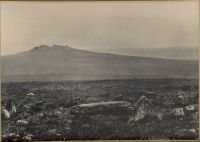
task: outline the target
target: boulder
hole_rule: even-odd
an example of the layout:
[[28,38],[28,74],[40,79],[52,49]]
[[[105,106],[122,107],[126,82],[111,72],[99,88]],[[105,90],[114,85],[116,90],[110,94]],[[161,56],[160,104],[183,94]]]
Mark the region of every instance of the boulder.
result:
[[196,108],[195,107],[194,105],[188,105],[187,107],[186,105],[186,110],[191,111],[192,111]]
[[141,96],[138,100],[135,105],[135,112],[133,112],[133,116],[132,114],[128,121],[128,123],[134,123],[139,121],[140,120],[144,119],[147,114],[151,114],[150,115],[152,114],[152,109],[153,105],[145,96]]
[[7,119],[11,118],[10,117],[10,113],[4,108],[2,108],[2,112],[1,112],[3,117]]
[[93,113],[97,114],[98,113],[102,113],[106,112],[112,114],[118,111],[126,111],[131,105],[130,103],[123,101],[109,101],[107,102],[99,102],[86,104],[76,105],[78,106],[73,106],[71,109],[71,113],[76,114],[86,114]]
[[173,112],[175,116],[184,116],[184,112],[183,108],[175,108],[171,111]]
[[24,120],[17,120],[17,125],[20,126],[18,125],[23,126],[24,126],[28,125],[28,121]]

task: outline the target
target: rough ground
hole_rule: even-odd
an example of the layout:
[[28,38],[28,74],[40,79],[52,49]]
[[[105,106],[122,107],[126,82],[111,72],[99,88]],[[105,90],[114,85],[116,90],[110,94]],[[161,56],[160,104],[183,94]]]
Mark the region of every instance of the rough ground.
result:
[[[7,99],[12,99],[15,103],[17,112],[8,119],[2,117],[2,133],[4,141],[13,140],[11,141],[30,140],[58,140],[81,139],[197,139],[199,131],[198,126],[199,115],[198,114],[198,80],[180,79],[164,79],[143,79],[121,80],[93,81],[76,81],[72,82],[68,81],[58,82],[35,82],[13,83],[2,83],[2,107]],[[100,113],[88,115],[75,115],[71,113],[71,107],[76,105],[81,104],[105,101],[113,101],[113,100],[130,102],[129,103],[134,107],[138,99],[144,95],[150,100],[153,105],[153,109],[152,114],[160,114],[158,118],[154,115],[148,114],[140,120],[134,123],[128,123],[129,119],[137,113],[137,109],[131,113],[123,113],[120,115],[113,115],[113,113],[101,114]],[[172,110],[175,108],[183,108],[184,114],[178,115]],[[17,120],[23,120],[29,123],[27,125],[17,125]],[[194,110],[187,110],[185,106],[192,105],[194,106]],[[27,96],[28,93],[34,93],[34,96]]]

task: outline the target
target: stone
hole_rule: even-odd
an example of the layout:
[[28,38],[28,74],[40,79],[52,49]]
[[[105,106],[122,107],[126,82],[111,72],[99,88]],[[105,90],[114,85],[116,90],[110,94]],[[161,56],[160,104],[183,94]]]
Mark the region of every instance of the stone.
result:
[[184,116],[184,112],[183,108],[175,108],[171,111],[173,112],[175,116]]
[[184,99],[184,97],[185,96],[181,95],[176,96],[180,99]]
[[117,109],[115,110],[119,110],[120,108],[125,110],[127,108],[131,106],[130,103],[123,101],[109,101],[107,102],[99,102],[86,104],[82,104],[80,105],[74,106],[71,108],[71,112],[74,114],[81,114],[92,113],[96,113],[108,111],[109,111],[111,115],[113,113],[115,112],[111,110]]
[[28,121],[24,120],[17,120],[17,125],[28,125]]
[[10,117],[10,113],[4,108],[2,110],[2,116],[6,118],[7,119],[11,118]]
[[28,96],[34,96],[34,93],[27,93],[29,94],[25,94]]
[[187,131],[194,133],[196,132],[196,129],[192,128],[194,129],[190,129]]
[[152,114],[152,109],[153,105],[145,96],[141,96],[136,103],[135,107],[136,111],[136,113],[131,116],[128,121],[128,123],[133,123],[134,125],[134,123],[139,121],[140,120],[144,119],[144,117],[148,114],[152,115],[150,114]]
[[50,130],[47,132],[53,134],[57,133],[56,129],[52,129],[54,130]]
[[32,138],[29,136],[25,136],[24,135],[23,140],[28,141],[32,141]]
[[195,106],[193,105],[190,105],[186,106],[186,109],[189,111],[191,111],[195,109]]
[[28,134],[25,136],[32,137],[34,136],[32,134]]

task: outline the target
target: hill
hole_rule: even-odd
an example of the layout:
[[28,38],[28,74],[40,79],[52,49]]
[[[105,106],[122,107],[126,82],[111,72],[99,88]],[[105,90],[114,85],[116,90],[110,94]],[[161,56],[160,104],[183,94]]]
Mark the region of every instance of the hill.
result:
[[2,82],[15,81],[47,81],[70,80],[76,80],[117,79],[144,78],[158,78],[162,77],[181,78],[198,78],[198,60],[184,60],[164,59],[145,57],[129,56],[112,54],[108,53],[100,53],[83,50],[75,49],[68,46],[53,45],[52,47],[45,45],[41,45],[28,51],[21,52],[13,55],[2,56],[1,66],[2,76]]

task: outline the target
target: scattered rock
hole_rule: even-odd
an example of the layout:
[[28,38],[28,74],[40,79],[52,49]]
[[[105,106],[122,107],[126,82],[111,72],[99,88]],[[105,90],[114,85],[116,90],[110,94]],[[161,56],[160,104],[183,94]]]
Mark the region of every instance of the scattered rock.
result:
[[195,106],[193,105],[190,105],[186,106],[186,109],[189,111],[191,111],[195,109]]
[[34,136],[32,134],[28,134],[25,136],[32,137]]
[[18,139],[16,138],[11,141],[15,142],[19,140]]
[[29,93],[27,94],[25,95],[27,96],[34,96],[34,93]]
[[32,134],[28,134],[22,138],[23,140],[28,141],[32,141],[32,140],[33,135]]
[[56,129],[52,129],[54,130],[50,130],[47,132],[53,134],[57,133]]
[[10,137],[16,136],[16,133],[11,133],[7,135]]
[[61,111],[55,111],[55,115],[58,115],[62,113]]
[[184,112],[183,108],[175,108],[171,111],[173,112],[175,116],[184,116]]
[[9,133],[11,134],[6,134],[2,135],[3,142],[4,141],[10,141],[14,142],[15,141],[19,141],[19,135],[15,133]]
[[179,95],[177,96],[178,98],[183,100],[184,98],[184,96],[183,95]]
[[190,129],[187,131],[194,133],[196,132],[196,129],[192,128],[194,129]]
[[6,118],[7,119],[11,118],[10,117],[10,113],[4,108],[2,108],[2,116]]
[[22,139],[25,141],[32,141],[32,138],[29,136],[24,136]]
[[17,125],[24,125],[22,126],[27,125],[28,125],[28,121],[24,120],[17,120]]

